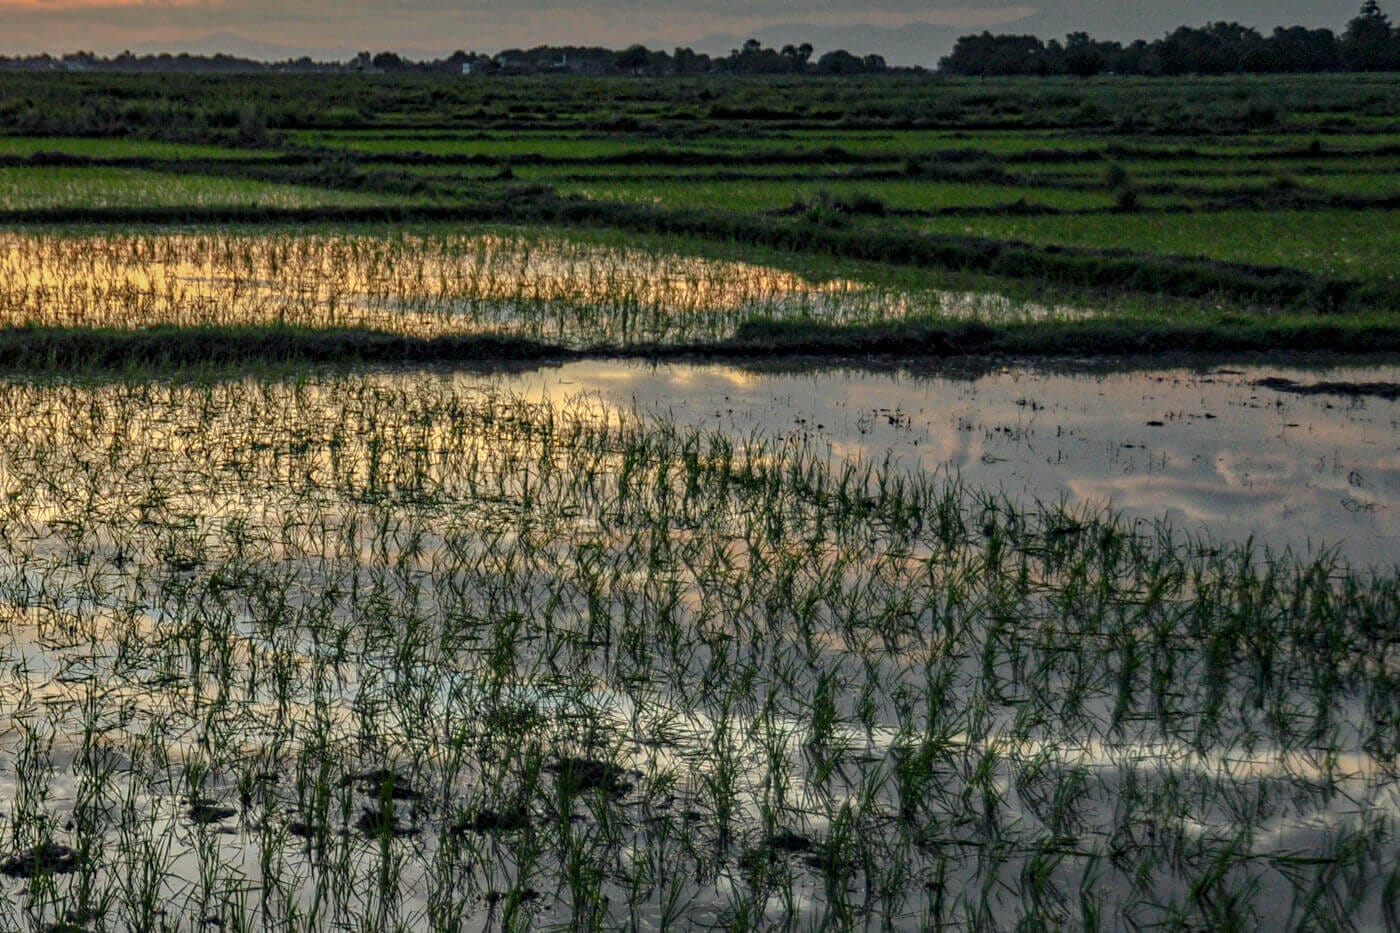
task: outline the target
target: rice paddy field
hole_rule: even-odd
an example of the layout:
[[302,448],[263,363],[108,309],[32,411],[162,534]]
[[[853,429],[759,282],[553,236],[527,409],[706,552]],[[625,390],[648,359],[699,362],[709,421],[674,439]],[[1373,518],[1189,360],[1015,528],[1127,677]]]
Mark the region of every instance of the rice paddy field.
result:
[[1400,303],[1393,217],[1400,191],[1400,82],[1378,76],[1077,81],[256,77],[0,74],[0,930],[1043,929],[1396,929],[1400,916]]

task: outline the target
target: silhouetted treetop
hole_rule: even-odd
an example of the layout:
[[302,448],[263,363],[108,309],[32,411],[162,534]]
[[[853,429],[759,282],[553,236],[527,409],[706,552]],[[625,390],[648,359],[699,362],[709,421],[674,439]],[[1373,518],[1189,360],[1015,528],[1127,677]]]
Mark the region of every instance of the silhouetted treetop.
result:
[[1376,0],[1367,0],[1341,37],[1326,29],[1310,29],[1302,26],[1280,27],[1267,37],[1255,29],[1232,22],[1211,22],[1202,27],[1182,26],[1155,41],[1138,40],[1126,46],[1116,42],[1097,41],[1084,32],[1071,33],[1062,44],[1025,35],[994,35],[989,32],[960,38],[951,54],[940,62],[940,72],[976,76],[1050,75],[1065,74],[1087,77],[1105,73],[1132,75],[1219,75],[1239,73],[1299,73],[1346,70],[1357,71],[1400,71],[1400,35]]
[[[1400,34],[1377,0],[1366,0],[1340,36],[1330,30],[1293,26],[1276,28],[1270,36],[1237,22],[1211,22],[1199,27],[1182,26],[1155,40],[1140,39],[1129,43],[1098,40],[1085,31],[1071,32],[1063,41],[1027,35],[995,35],[988,31],[961,37],[938,67],[945,74],[974,76],[1217,75],[1244,73],[1300,73],[1334,71],[1400,71]],[[105,70],[139,72],[247,71],[312,72],[433,72],[457,74],[691,75],[720,73],[766,75],[845,75],[924,70],[891,67],[882,56],[831,49],[818,57],[810,42],[790,43],[774,50],[752,37],[725,56],[712,56],[689,49],[653,50],[639,44],[619,50],[595,46],[539,46],[528,49],[506,49],[494,55],[460,51],[440,60],[412,61],[392,51],[361,52],[345,62],[314,62],[305,57],[274,64],[225,55],[135,55],[128,51],[105,59],[86,51],[56,57],[47,54],[0,59],[0,68],[46,71]]]

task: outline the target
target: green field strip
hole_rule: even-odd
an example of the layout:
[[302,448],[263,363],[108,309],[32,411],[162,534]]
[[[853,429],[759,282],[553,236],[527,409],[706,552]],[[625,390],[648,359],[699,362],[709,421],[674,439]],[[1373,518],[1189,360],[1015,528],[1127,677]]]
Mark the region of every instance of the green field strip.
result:
[[353,206],[385,203],[386,197],[300,185],[278,184],[235,178],[161,172],[140,169],[44,167],[26,168],[0,167],[0,210],[13,211],[53,208],[227,207],[236,206],[291,208],[327,206]]
[[1340,278],[1400,280],[1400,224],[1394,211],[1230,211],[1181,214],[1103,215],[1071,217],[992,217],[931,219],[918,226],[923,231],[1080,248],[1111,246],[1155,255],[1193,257],[1266,266],[1280,266]]

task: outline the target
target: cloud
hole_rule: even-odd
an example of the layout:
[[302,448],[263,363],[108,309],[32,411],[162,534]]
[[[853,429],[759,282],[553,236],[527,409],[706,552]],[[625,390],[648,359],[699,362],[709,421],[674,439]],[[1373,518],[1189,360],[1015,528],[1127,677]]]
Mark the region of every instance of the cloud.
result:
[[[751,34],[797,22],[816,28],[869,27],[888,29],[927,23],[969,29],[1026,16],[1030,8],[999,0],[988,6],[969,6],[966,0],[876,0],[860,8],[830,0],[794,3],[789,0],[709,0],[638,3],[633,0],[596,0],[584,7],[555,0],[515,0],[509,8],[487,0],[402,0],[392,3],[336,3],[320,0],[292,4],[263,0],[201,0],[152,3],[148,2],[52,0],[26,3],[0,0],[0,14],[7,22],[6,51],[63,51],[80,48],[108,51],[162,43],[195,42],[219,32],[297,50],[347,47],[445,52],[458,47],[493,50],[509,46],[560,43],[598,44],[619,47],[639,40],[663,46],[693,43],[713,34]],[[31,35],[22,49],[15,39],[22,29]]]
[[[0,51],[69,51],[79,48],[108,51],[163,42],[190,42],[219,32],[294,49],[356,48],[445,51],[460,47],[493,51],[507,46],[564,43],[600,44],[618,47],[638,40],[661,46],[695,43],[705,36],[751,34],[798,24],[826,29],[851,28],[851,38],[872,41],[871,29],[948,27],[969,31],[986,28],[1036,32],[1047,37],[1080,28],[1108,38],[1155,37],[1171,26],[1232,18],[1263,28],[1296,22],[1341,27],[1355,12],[1357,0],[1223,0],[1205,9],[1195,0],[872,0],[858,4],[843,0],[594,0],[582,4],[553,0],[513,0],[508,6],[496,0],[302,0],[5,0],[0,0],[0,18],[6,23]],[[885,45],[905,58],[911,43],[891,37]],[[848,45],[855,51],[885,51],[881,48],[857,48],[858,43],[833,40],[832,45]],[[921,59],[927,63],[947,49],[939,47]]]

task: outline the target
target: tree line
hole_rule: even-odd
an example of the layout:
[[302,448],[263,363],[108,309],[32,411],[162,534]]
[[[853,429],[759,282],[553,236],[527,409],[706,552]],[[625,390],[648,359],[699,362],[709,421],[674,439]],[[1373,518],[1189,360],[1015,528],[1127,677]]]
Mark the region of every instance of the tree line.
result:
[[[994,35],[989,32],[961,37],[939,65],[939,73],[967,76],[1217,75],[1243,73],[1306,73],[1348,71],[1400,71],[1400,33],[1375,0],[1367,0],[1342,33],[1298,26],[1276,28],[1270,36],[1235,22],[1214,22],[1201,27],[1181,27],[1159,39],[1121,42],[1096,40],[1085,32],[1070,33],[1063,41],[1027,35]],[[391,51],[363,52],[344,62],[316,62],[306,58],[267,63],[226,55],[121,55],[102,57],[89,52],[0,58],[0,69],[141,72],[320,72],[633,75],[760,74],[850,75],[925,71],[891,66],[878,54],[857,55],[840,48],[817,56],[811,43],[790,44],[774,49],[752,38],[726,55],[712,56],[686,48],[655,50],[639,44],[619,50],[596,46],[539,46],[529,49],[508,49],[492,55],[459,50],[442,59],[413,61]]]
[[1197,28],[1183,26],[1155,41],[1138,40],[1127,44],[1096,40],[1083,32],[1070,33],[1063,42],[1026,35],[994,35],[989,32],[959,38],[951,54],[940,61],[939,72],[963,76],[1138,75],[1218,75],[1244,73],[1291,73],[1400,71],[1400,34],[1375,0],[1366,0],[1357,16],[1348,23],[1343,33],[1297,26],[1276,28],[1270,36],[1235,22],[1216,22]]
[[724,73],[743,74],[810,74],[821,75],[870,74],[912,69],[891,68],[881,56],[873,54],[859,56],[840,48],[817,56],[811,43],[789,44],[775,50],[752,38],[726,56],[712,56],[682,47],[669,52],[635,45],[619,50],[596,46],[539,46],[528,49],[508,49],[492,55],[459,50],[442,59],[415,61],[391,51],[362,52],[343,62],[316,62],[308,57],[272,63],[225,55],[156,54],[139,56],[127,51],[107,58],[86,51],[56,57],[47,54],[0,59],[0,69],[42,71],[188,72],[273,72],[515,74],[647,75],[656,76]]

